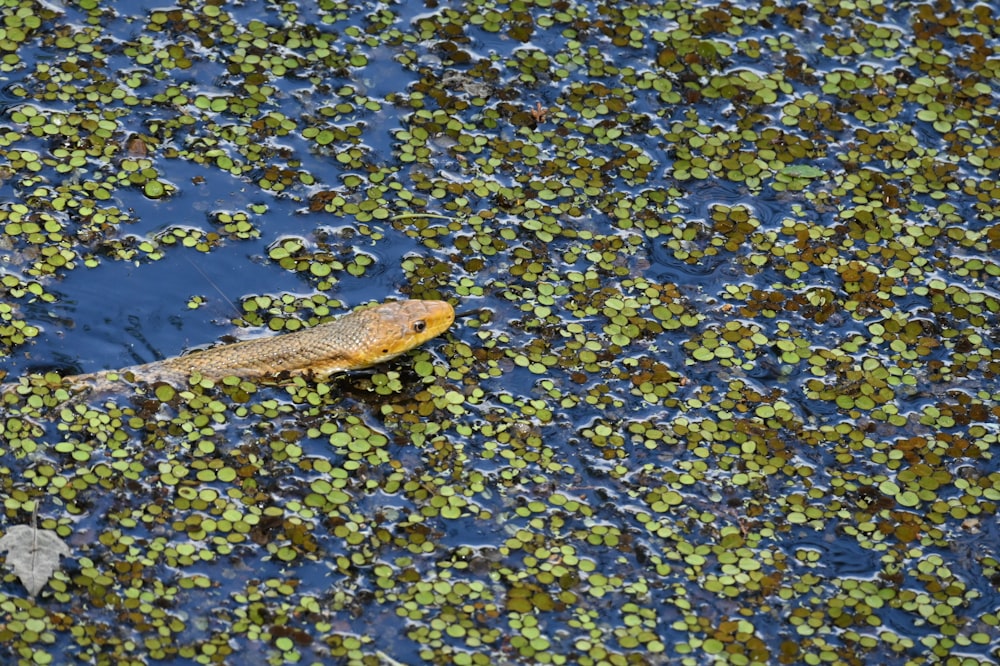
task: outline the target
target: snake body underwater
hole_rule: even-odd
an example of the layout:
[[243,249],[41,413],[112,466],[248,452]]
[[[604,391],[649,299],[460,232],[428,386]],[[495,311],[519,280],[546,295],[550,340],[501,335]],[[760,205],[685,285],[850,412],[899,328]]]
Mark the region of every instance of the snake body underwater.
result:
[[336,373],[366,368],[381,363],[412,349],[446,331],[454,321],[455,314],[451,305],[444,301],[404,300],[355,311],[332,321],[291,333],[221,345],[158,361],[115,370],[65,377],[71,383],[101,383],[111,375],[130,376],[139,381],[185,385],[193,374],[216,381],[231,375],[249,379],[301,375],[316,379],[324,379]]

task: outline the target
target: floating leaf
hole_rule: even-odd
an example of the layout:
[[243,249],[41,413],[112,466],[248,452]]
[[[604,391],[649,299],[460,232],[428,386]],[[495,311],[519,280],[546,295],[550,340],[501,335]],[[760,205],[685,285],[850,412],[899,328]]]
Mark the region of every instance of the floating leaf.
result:
[[52,530],[40,530],[33,526],[25,525],[17,525],[8,530],[0,540],[0,552],[8,552],[6,560],[30,594],[34,596],[45,586],[51,576],[59,567],[59,557],[71,555],[69,547]]
[[800,164],[783,167],[779,172],[780,174],[796,178],[818,178],[824,176],[825,172],[819,168],[808,165]]

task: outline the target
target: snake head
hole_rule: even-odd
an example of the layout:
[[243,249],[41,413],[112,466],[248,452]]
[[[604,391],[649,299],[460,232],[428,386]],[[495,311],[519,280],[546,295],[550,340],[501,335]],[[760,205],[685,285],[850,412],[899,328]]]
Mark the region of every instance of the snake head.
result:
[[406,300],[381,304],[369,309],[357,311],[340,320],[346,325],[356,324],[349,337],[353,339],[357,347],[351,354],[354,367],[361,368],[378,364],[404,353],[445,332],[454,323],[455,315],[453,307],[445,301],[423,300]]

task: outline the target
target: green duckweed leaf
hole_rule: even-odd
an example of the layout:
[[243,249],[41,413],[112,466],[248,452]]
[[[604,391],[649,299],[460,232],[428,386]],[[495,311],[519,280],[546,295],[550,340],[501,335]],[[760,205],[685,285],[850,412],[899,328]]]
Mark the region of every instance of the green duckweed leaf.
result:
[[825,175],[824,171],[816,167],[809,165],[797,164],[784,167],[779,172],[780,174],[796,178],[818,178]]

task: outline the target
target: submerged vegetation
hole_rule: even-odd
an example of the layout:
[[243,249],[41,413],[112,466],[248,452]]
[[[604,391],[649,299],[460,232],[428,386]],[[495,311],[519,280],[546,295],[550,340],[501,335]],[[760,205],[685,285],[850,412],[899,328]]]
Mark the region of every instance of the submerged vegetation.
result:
[[[0,370],[13,385],[0,396],[0,482],[5,532],[32,521],[71,551],[36,597],[26,593],[8,560],[0,592],[0,654],[4,663],[183,663],[922,664],[991,664],[1000,659],[1000,466],[997,461],[1000,408],[1000,126],[1000,25],[986,3],[842,0],[628,3],[525,1],[258,3],[186,2],[133,16],[127,3],[5,1],[0,33]],[[439,341],[371,373],[275,386],[233,378],[181,387],[129,385],[113,395],[80,397],[51,370],[128,366],[122,353],[168,355],[239,329],[287,331],[317,324],[361,302],[403,297],[447,299],[463,309],[483,308]]]

